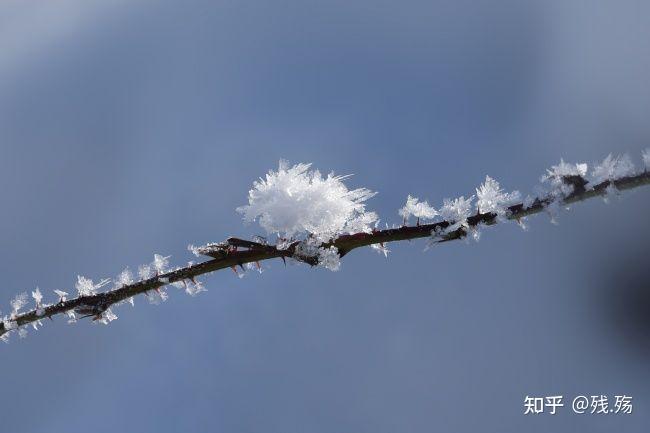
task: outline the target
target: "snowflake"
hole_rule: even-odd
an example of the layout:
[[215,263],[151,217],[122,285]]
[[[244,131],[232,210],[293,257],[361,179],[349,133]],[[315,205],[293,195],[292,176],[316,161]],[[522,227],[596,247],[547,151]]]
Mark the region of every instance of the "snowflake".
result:
[[18,294],[10,303],[12,307],[12,315],[14,315],[18,314],[19,310],[24,307],[27,303],[27,293],[23,292],[23,293]]
[[365,188],[349,190],[343,182],[346,176],[335,176],[332,172],[324,178],[318,170],[310,170],[311,164],[297,164],[291,167],[282,160],[277,171],[269,171],[265,178],[255,182],[248,196],[248,205],[238,207],[237,211],[242,214],[246,222],[257,221],[269,233],[276,233],[285,238],[310,234],[324,241],[344,233],[370,232],[372,223],[377,220],[377,214],[366,211],[364,202],[376,194]]
[[474,197],[473,195],[466,199],[462,196],[452,200],[448,199],[444,199],[443,206],[440,210],[441,217],[446,221],[450,223],[450,226],[444,231],[451,232],[456,230],[462,226],[467,227],[467,219],[470,215],[472,210],[472,202]]
[[650,148],[647,148],[643,151],[642,156],[644,164],[646,170],[650,169]]
[[604,160],[593,169],[591,175],[593,184],[599,184],[606,181],[614,180],[634,174],[635,168],[633,163],[628,155],[617,156],[613,157],[610,153]]
[[96,294],[98,289],[104,286],[110,282],[110,279],[105,279],[95,284],[91,279],[81,276],[77,276],[77,282],[75,286],[80,296],[90,296]]
[[517,190],[510,193],[504,192],[497,181],[488,176],[487,175],[485,181],[480,187],[476,189],[477,194],[477,208],[480,213],[494,213],[500,216],[506,215],[507,207],[515,202],[520,200],[520,194]]
[[409,220],[410,216],[414,216],[418,219],[432,219],[439,214],[433,207],[429,205],[427,201],[420,202],[418,198],[408,195],[407,200],[405,206],[398,211],[399,215],[403,217],[405,223]]

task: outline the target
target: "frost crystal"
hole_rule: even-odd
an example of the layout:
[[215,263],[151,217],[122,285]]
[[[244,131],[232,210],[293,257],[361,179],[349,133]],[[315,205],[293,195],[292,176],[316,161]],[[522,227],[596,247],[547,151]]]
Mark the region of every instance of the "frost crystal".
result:
[[77,282],[75,286],[80,296],[90,296],[96,294],[98,289],[104,286],[110,282],[110,279],[105,279],[100,281],[99,283],[95,283],[90,279],[82,276],[78,276]]
[[186,283],[185,288],[185,292],[191,296],[195,296],[200,293],[203,292],[207,291],[201,282],[197,280],[193,281],[189,282],[191,283]]
[[161,274],[167,272],[169,264],[169,259],[170,255],[165,257],[159,254],[154,254],[154,261],[152,262],[152,266],[155,271],[157,274]]
[[613,157],[610,153],[604,160],[593,169],[591,175],[593,184],[598,184],[610,180],[614,180],[634,174],[635,168],[633,163],[628,155],[617,156]]
[[32,292],[32,296],[35,301],[37,307],[39,307],[41,306],[43,297],[41,291],[40,293],[40,289],[37,287],[35,291]]
[[562,158],[558,165],[553,166],[549,169],[547,169],[547,173],[541,177],[541,182],[550,181],[557,181],[561,182],[563,177],[570,176],[577,176],[584,177],[587,173],[588,169],[588,165],[584,163],[573,164],[564,162]]
[[473,195],[466,199],[462,196],[452,200],[448,199],[444,199],[443,206],[440,210],[440,214],[442,218],[450,223],[450,225],[446,230],[446,232],[451,232],[463,226],[467,227],[467,218],[470,216],[472,208],[472,202],[474,198]]
[[337,247],[332,246],[328,248],[319,248],[318,259],[318,265],[323,267],[331,271],[338,271],[340,268],[340,258]]
[[23,292],[23,293],[18,294],[10,303],[12,307],[12,315],[16,315],[19,311],[22,308],[26,305],[27,301],[27,293]]
[[65,302],[67,298],[68,294],[67,292],[60,290],[54,290],[55,294],[57,294],[59,298],[59,302]]
[[164,289],[163,288],[159,288],[153,290],[146,293],[148,300],[151,304],[157,305],[161,303],[166,301],[168,299],[168,295]]
[[138,269],[138,275],[141,280],[146,280],[152,277],[153,276],[153,272],[150,265],[140,265]]
[[28,334],[28,330],[24,328],[20,328],[19,330],[18,328],[18,334],[20,338],[25,338]]
[[399,215],[403,217],[405,224],[409,219],[411,215],[419,219],[431,219],[438,215],[438,213],[433,207],[429,205],[427,201],[420,202],[418,198],[408,195],[407,200],[405,206],[398,211]]
[[117,319],[119,317],[109,308],[102,313],[98,319],[96,319],[96,322],[101,323],[106,325],[110,323],[112,321]]
[[520,194],[517,190],[510,193],[504,192],[497,181],[488,176],[487,175],[485,181],[480,187],[476,189],[477,195],[477,208],[480,213],[494,213],[500,216],[505,215],[508,206],[520,200]]
[[375,250],[379,253],[384,255],[387,258],[390,251],[384,244],[373,244],[369,246]]
[[247,222],[257,221],[269,233],[277,233],[284,238],[290,238],[299,235],[311,234],[323,241],[344,233],[370,232],[372,223],[378,219],[374,212],[366,212],[364,202],[376,194],[365,188],[349,190],[343,182],[346,176],[335,176],[332,172],[324,178],[318,170],[310,170],[311,164],[298,164],[291,167],[282,160],[277,171],[269,171],[265,178],[255,182],[248,196],[249,204],[237,208]]
[[125,268],[117,277],[114,282],[115,288],[117,289],[125,286],[130,285],[134,282],[134,279],[133,274],[129,268]]
[[650,169],[650,148],[647,148],[643,151],[642,156],[644,164],[646,170]]

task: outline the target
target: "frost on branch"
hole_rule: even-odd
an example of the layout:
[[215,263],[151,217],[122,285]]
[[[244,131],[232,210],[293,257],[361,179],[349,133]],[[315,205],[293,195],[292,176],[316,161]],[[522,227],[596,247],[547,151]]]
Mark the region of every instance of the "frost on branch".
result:
[[632,175],[635,171],[635,167],[630,158],[627,154],[620,156],[613,156],[610,153],[602,162],[594,167],[591,174],[591,180],[593,184],[598,184],[606,181],[613,180]]
[[319,241],[314,238],[308,238],[297,245],[295,252],[296,258],[307,261],[332,271],[338,271],[340,268],[340,257],[337,247],[331,246],[329,248],[321,247]]
[[477,208],[479,213],[493,213],[502,218],[506,213],[508,207],[521,199],[520,194],[518,191],[507,193],[501,189],[500,184],[495,180],[488,176],[487,175],[485,181],[480,187],[476,189],[477,201]]
[[77,282],[74,287],[77,289],[79,296],[91,296],[96,294],[98,289],[104,286],[110,282],[110,279],[106,279],[102,280],[98,283],[94,283],[91,279],[81,276],[77,276]]
[[21,309],[27,304],[27,293],[24,292],[17,295],[16,296],[10,303],[12,308],[12,315],[15,316],[19,311]]
[[467,227],[467,218],[471,215],[472,207],[472,203],[474,199],[474,195],[473,195],[466,199],[462,196],[452,200],[448,199],[444,199],[443,206],[440,210],[440,214],[442,218],[450,223],[450,225],[446,231],[451,232],[456,230],[461,227]]
[[254,182],[253,187],[249,192],[248,199],[249,204],[237,208],[247,222],[257,221],[269,234],[276,233],[285,238],[300,236],[311,235],[324,242],[344,233],[370,232],[372,223],[377,220],[377,214],[366,211],[364,202],[376,194],[365,188],[349,190],[343,182],[346,176],[335,176],[332,172],[324,178],[318,170],[310,170],[311,164],[297,164],[291,167],[282,160],[277,171],[269,171],[265,178]]
[[547,193],[554,198],[561,199],[574,192],[576,187],[583,187],[587,183],[584,179],[588,170],[588,165],[584,163],[573,164],[564,162],[562,158],[559,164],[547,169],[547,173],[541,177],[541,181],[549,185],[550,189]]
[[439,214],[433,207],[429,205],[427,201],[420,202],[418,198],[408,195],[406,203],[398,212],[403,219],[405,224],[409,221],[410,216],[414,216],[418,221],[423,220],[430,220]]

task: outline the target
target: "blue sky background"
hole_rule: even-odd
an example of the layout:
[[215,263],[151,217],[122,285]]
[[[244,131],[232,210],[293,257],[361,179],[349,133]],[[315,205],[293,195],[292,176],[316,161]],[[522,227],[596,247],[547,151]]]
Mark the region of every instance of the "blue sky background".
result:
[[[251,182],[283,158],[354,176],[348,184],[380,191],[368,205],[389,223],[400,222],[396,212],[409,193],[434,202],[472,192],[488,173],[508,188],[530,192],[545,168],[560,160],[596,162],[610,152],[638,154],[650,142],[650,57],[649,2],[640,1],[491,1],[276,1],[94,2],[78,0],[38,2],[9,0],[0,4],[0,226],[1,299],[5,313],[14,294],[38,286],[53,300],[51,289],[72,289],[77,273],[99,279],[150,261],[154,252],[172,255],[174,265],[192,259],[185,246],[260,233],[255,226],[244,227],[234,207],[244,204]],[[116,309],[119,319],[107,327],[83,323],[68,326],[60,316],[26,339],[1,346],[0,432],[306,432],[645,431],[650,423],[650,300],[648,278],[650,190],[639,190],[608,205],[598,200],[576,206],[553,227],[543,215],[531,220],[528,233],[513,225],[487,229],[479,243],[444,245],[423,253],[423,241],[393,245],[388,261],[369,249],[347,255],[340,273],[267,262],[265,273],[240,279],[225,271],[204,279],[209,291],[194,299],[172,289],[169,302],[155,307],[139,297],[135,305]],[[523,416],[525,395],[633,395],[633,415],[576,415],[566,406],[558,416]]]

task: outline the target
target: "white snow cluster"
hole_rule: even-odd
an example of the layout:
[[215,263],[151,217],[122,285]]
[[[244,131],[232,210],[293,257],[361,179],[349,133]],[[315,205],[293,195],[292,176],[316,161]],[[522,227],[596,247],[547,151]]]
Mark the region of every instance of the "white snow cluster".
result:
[[91,279],[81,276],[77,276],[77,282],[74,287],[77,289],[79,296],[91,296],[96,294],[98,289],[104,286],[110,282],[110,279],[104,279],[97,283],[94,283]]
[[286,238],[311,235],[322,241],[326,241],[344,233],[370,232],[372,223],[377,220],[377,215],[373,212],[366,211],[364,202],[376,194],[365,188],[349,190],[342,181],[348,176],[335,176],[332,172],[324,178],[318,170],[310,170],[311,164],[297,164],[290,167],[282,160],[277,171],[270,170],[265,178],[255,182],[248,195],[248,204],[237,208],[247,222],[257,221],[270,235],[276,233]]
[[320,246],[321,244],[319,240],[315,238],[309,238],[300,242],[296,247],[295,254],[300,257],[309,258],[317,258],[317,266],[333,271],[338,271],[340,268],[340,257],[337,248],[333,246],[326,248]]
[[628,176],[633,175],[635,171],[634,165],[630,158],[627,154],[616,156],[609,154],[602,162],[594,167],[591,174],[591,184],[596,185],[609,180],[613,180]]
[[487,175],[485,181],[480,187],[476,189],[477,201],[477,210],[481,213],[495,213],[497,216],[502,217],[506,214],[508,207],[521,199],[520,193],[516,191],[509,193],[504,192],[501,188],[499,182],[488,176]]
[[446,230],[446,232],[450,232],[456,230],[461,227],[468,227],[467,218],[471,215],[472,209],[472,203],[474,199],[474,194],[467,199],[463,196],[453,199],[444,199],[443,206],[440,210],[440,216],[451,224]]
[[418,198],[408,195],[407,200],[405,206],[398,211],[399,215],[403,217],[404,223],[406,224],[411,216],[412,216],[418,219],[427,220],[432,219],[439,214],[433,207],[429,205],[427,201],[420,202]]

